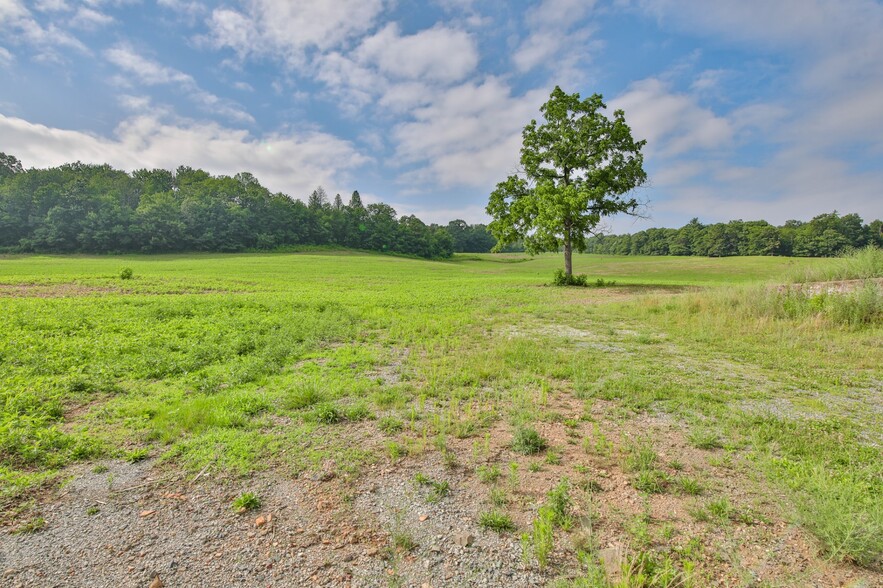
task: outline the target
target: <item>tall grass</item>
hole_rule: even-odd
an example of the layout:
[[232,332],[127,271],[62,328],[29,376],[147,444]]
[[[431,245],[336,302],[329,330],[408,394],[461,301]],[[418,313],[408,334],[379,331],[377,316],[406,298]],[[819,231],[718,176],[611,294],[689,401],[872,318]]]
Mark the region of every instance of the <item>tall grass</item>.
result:
[[787,281],[794,283],[799,283],[844,280],[879,278],[883,277],[883,250],[872,245],[852,251],[842,257],[832,259],[824,263],[803,267],[787,274]]
[[786,320],[801,322],[810,322],[815,326],[844,326],[854,329],[883,324],[883,284],[868,280],[853,289],[844,292],[832,291],[815,291],[799,287],[763,285],[745,286],[698,294],[688,299],[687,312],[730,321],[763,319]]

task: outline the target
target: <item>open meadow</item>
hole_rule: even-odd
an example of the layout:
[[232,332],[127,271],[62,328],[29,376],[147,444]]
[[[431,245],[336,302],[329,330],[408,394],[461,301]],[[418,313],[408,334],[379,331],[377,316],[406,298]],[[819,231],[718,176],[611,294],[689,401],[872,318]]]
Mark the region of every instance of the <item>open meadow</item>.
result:
[[659,257],[574,255],[574,272],[588,274],[590,288],[548,286],[560,255],[458,255],[446,262],[338,251],[289,254],[0,257],[0,494],[4,532],[0,542],[0,572],[9,586],[535,586],[883,586],[883,307],[880,280],[846,284],[844,293],[793,285],[793,281],[879,277],[880,251],[850,261],[769,257]]

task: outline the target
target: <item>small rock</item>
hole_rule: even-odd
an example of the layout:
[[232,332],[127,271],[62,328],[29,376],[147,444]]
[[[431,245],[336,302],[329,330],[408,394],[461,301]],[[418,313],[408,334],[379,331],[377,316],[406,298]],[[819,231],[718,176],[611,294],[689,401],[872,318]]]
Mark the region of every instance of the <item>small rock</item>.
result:
[[156,510],[144,510],[139,513],[139,517],[143,518],[156,514]]
[[623,553],[622,549],[618,545],[600,550],[599,557],[605,570],[607,576],[610,581],[616,583],[620,578],[622,573]]
[[159,576],[157,574],[150,583],[148,588],[163,588],[164,585]]
[[10,569],[6,569],[3,575],[3,577],[10,577],[16,574],[16,570],[12,568],[8,568]]
[[465,531],[461,531],[454,534],[454,542],[458,545],[462,547],[466,547],[471,546],[475,539],[473,535]]
[[377,555],[378,553],[378,549],[376,548],[370,548],[366,550],[365,554],[368,556],[372,557]]
[[255,523],[255,527],[260,527],[264,526],[268,522],[266,517],[262,515],[256,518]]
[[426,521],[429,518],[428,515],[422,515],[420,516],[419,517],[419,521],[422,522]]

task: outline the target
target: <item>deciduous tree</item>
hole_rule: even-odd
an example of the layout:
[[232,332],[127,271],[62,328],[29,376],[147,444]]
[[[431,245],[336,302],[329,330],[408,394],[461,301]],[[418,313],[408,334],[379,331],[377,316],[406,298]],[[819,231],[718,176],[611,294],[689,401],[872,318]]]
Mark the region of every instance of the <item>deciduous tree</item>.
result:
[[498,185],[491,195],[487,211],[494,219],[488,226],[497,240],[497,250],[521,239],[529,253],[564,250],[566,277],[572,276],[572,250],[585,251],[586,237],[593,233],[603,218],[619,213],[636,214],[640,204],[631,192],[646,181],[641,150],[646,141],[635,141],[622,110],[616,110],[610,119],[605,114],[606,106],[600,93],[582,100],[579,94],[567,94],[557,86],[540,110],[544,119],[540,124],[534,119],[524,128],[520,162],[524,173],[510,176]]

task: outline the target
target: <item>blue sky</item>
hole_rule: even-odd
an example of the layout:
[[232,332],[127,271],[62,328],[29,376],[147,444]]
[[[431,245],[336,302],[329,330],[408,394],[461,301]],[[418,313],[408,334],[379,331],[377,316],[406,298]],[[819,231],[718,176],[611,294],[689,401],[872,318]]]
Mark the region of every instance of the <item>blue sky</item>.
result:
[[18,156],[26,166],[42,167],[71,161],[106,162],[123,169],[191,165],[218,174],[251,171],[270,189],[304,199],[317,184],[347,197],[352,190],[428,221],[487,221],[483,210],[492,187],[517,168],[520,133],[556,84],[569,92],[602,93],[610,107],[623,108],[636,136],[649,141],[645,151],[650,184],[639,192],[649,203],[649,219],[616,218],[609,228],[620,233],[652,226],[680,226],[696,215],[705,222],[763,218],[776,223],[829,211],[858,212],[867,220],[883,217],[883,6],[875,0],[540,0],[535,2],[450,0],[419,2],[375,0],[232,0],[216,3],[193,0],[0,0],[0,150]]

